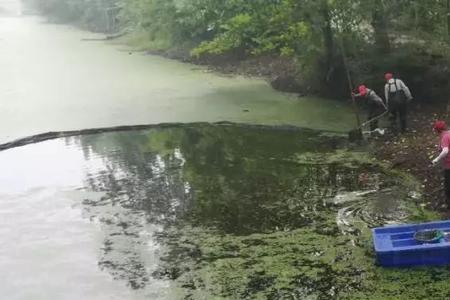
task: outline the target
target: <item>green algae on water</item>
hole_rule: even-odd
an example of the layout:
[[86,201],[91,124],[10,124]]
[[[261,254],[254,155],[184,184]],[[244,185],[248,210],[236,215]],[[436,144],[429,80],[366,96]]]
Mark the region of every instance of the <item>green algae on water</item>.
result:
[[[338,139],[324,138],[312,131],[301,132],[272,129],[252,129],[240,127],[196,126],[182,129],[169,129],[148,132],[144,151],[158,151],[168,163],[174,159],[175,152],[183,155],[182,177],[188,184],[193,197],[188,209],[177,222],[166,227],[159,237],[160,242],[168,246],[158,269],[153,275],[176,282],[178,288],[173,290],[176,299],[380,299],[384,296],[394,299],[415,293],[400,292],[412,283],[421,288],[421,279],[411,279],[407,271],[387,270],[376,267],[370,228],[394,222],[406,222],[410,219],[430,217],[426,212],[417,208],[417,203],[412,194],[420,192],[414,179],[377,162],[368,153],[347,151],[344,142]],[[431,287],[437,290],[448,277],[442,269],[437,269],[440,277]],[[396,287],[399,291],[394,294],[391,279],[396,276]],[[414,270],[418,274],[429,274],[427,270]]]

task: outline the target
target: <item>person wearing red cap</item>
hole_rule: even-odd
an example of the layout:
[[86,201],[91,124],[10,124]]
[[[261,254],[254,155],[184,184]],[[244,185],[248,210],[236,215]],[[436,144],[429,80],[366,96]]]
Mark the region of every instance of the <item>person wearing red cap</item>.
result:
[[392,73],[386,73],[385,76],[386,81],[385,88],[385,97],[391,116],[390,118],[393,128],[397,127],[395,125],[397,118],[399,118],[401,131],[404,132],[406,131],[407,123],[406,119],[407,117],[407,108],[408,104],[413,98],[411,93],[409,89],[402,80],[394,78]]
[[356,97],[359,97],[365,99],[367,104],[368,110],[368,120],[374,120],[370,124],[370,130],[373,131],[378,127],[378,122],[375,118],[380,115],[387,110],[387,108],[382,99],[373,90],[368,88],[364,85],[360,85],[358,88],[359,94],[352,94]]
[[445,121],[436,121],[433,127],[433,131],[440,136],[440,140],[439,147],[440,154],[436,158],[432,160],[432,164],[436,165],[440,163],[442,164],[444,171],[444,183],[447,206],[450,208],[450,157],[449,153],[450,141],[450,133],[448,130],[447,125]]

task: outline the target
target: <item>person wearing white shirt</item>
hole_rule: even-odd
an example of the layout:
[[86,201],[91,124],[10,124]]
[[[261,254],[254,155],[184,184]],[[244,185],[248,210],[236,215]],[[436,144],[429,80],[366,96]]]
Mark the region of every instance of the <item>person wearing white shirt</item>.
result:
[[411,93],[409,89],[403,81],[399,79],[393,77],[392,73],[386,73],[385,76],[386,81],[385,88],[385,97],[388,108],[391,115],[390,117],[393,128],[396,128],[397,117],[400,122],[400,128],[402,132],[406,132],[407,122],[407,112],[408,104],[413,98]]

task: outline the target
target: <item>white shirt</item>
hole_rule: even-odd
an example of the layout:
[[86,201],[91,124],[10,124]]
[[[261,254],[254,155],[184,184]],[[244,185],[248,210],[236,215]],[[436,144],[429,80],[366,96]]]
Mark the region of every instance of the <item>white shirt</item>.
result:
[[403,80],[391,78],[385,86],[385,98],[387,103],[389,100],[389,94],[398,91],[403,90],[408,100],[412,100],[412,96],[409,88],[404,84]]

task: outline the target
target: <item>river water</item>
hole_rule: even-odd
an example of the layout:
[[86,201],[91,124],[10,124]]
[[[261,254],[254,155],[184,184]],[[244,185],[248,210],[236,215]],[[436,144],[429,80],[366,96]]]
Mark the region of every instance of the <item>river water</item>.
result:
[[[363,153],[346,151],[345,139],[325,135],[319,131],[240,126],[199,124],[114,133],[105,133],[56,139],[0,152],[0,163],[5,171],[0,173],[0,267],[2,274],[0,289],[5,299],[295,299],[353,299],[347,296],[359,293],[365,299],[386,294],[377,284],[384,281],[383,289],[391,278],[374,265],[369,227],[407,220],[416,209],[411,195],[415,188],[399,175],[371,162]],[[440,270],[438,285],[449,278]],[[393,289],[392,294],[401,293],[402,289]],[[431,274],[425,273],[420,278],[429,278]],[[401,273],[398,278],[410,278]]]
[[0,14],[0,109],[2,116],[0,123],[0,143],[21,137],[44,132],[125,125],[150,124],[170,122],[223,121],[268,124],[290,124],[306,127],[347,132],[352,127],[354,120],[347,105],[334,101],[312,98],[302,98],[292,95],[275,92],[264,80],[219,75],[209,72],[203,68],[158,57],[126,51],[124,46],[113,45],[98,41],[81,41],[86,38],[97,38],[101,36],[64,25],[49,24],[37,17]]

